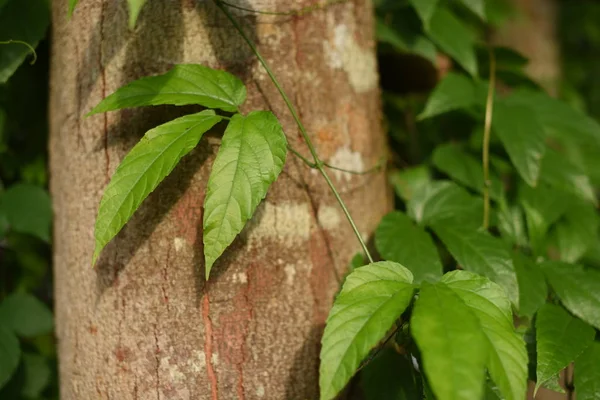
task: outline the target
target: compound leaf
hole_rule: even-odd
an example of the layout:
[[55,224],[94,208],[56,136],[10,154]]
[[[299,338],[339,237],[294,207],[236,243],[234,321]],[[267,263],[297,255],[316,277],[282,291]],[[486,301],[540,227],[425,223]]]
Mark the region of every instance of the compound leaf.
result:
[[260,202],[265,197],[270,186],[276,179],[281,171],[285,162],[287,150],[287,142],[279,121],[270,111],[252,112],[245,117],[238,114],[233,116],[226,130],[210,176],[204,206],[204,239],[205,271],[207,279],[214,263],[242,230],[246,223],[252,216]]
[[414,289],[411,272],[397,263],[382,261],[358,268],[347,277],[340,293],[337,297],[328,318],[322,341],[320,373],[320,382],[321,400],[332,400],[349,381],[362,361],[373,347],[381,340],[408,306],[413,296]]
[[185,116],[159,126],[147,132],[144,136],[125,157],[116,170],[104,193],[99,208],[95,229],[95,249],[93,259],[94,263],[107,243],[120,231],[143,201],[177,165],[180,159],[190,152],[198,144],[204,133],[223,119],[211,110],[206,110],[199,113]]

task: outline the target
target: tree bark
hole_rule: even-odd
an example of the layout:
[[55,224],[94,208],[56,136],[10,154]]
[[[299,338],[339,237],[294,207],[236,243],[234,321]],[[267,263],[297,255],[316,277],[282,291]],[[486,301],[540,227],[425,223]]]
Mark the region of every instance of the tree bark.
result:
[[[176,63],[197,63],[228,70],[243,78],[250,92],[243,110],[272,109],[281,120],[292,147],[304,149],[295,125],[268,77],[236,32],[211,1],[173,0],[147,2],[134,32],[128,30],[125,0],[82,0],[70,21],[67,17],[67,0],[53,1],[53,52],[51,74],[51,188],[55,207],[54,252],[57,330],[60,361],[61,399],[317,399],[319,342],[325,319],[349,259],[360,247],[342,213],[320,177],[290,155],[285,168],[253,220],[215,266],[208,284],[203,280],[202,215],[207,178],[221,136],[217,128],[174,171],[144,203],[120,235],[105,250],[95,270],[91,266],[94,221],[101,194],[121,159],[147,129],[196,108],[155,107],[84,117],[92,107],[123,84],[146,75],[164,73]],[[244,24],[295,103],[324,160],[344,168],[359,169],[374,165],[385,152],[385,140],[380,123],[380,104],[374,51],[372,6],[369,0],[356,0],[291,17],[270,16],[232,10]],[[364,236],[368,236],[392,203],[383,172],[360,177],[335,171],[333,175]],[[235,4],[253,9],[286,11],[315,3],[310,0],[242,0]]]

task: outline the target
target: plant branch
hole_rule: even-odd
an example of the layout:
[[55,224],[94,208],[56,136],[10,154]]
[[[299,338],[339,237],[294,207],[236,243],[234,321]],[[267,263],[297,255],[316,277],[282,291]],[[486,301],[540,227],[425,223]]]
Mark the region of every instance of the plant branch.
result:
[[493,50],[491,47],[489,51],[490,65],[490,69],[489,84],[486,103],[485,119],[482,156],[483,160],[483,174],[484,180],[483,191],[484,203],[483,224],[483,228],[487,230],[489,228],[490,212],[490,189],[491,185],[489,167],[489,153],[491,132],[494,101],[495,82],[496,78],[495,74],[496,64],[495,55]]
[[276,87],[290,112],[314,160],[315,167],[323,177],[343,211],[350,224],[368,259],[372,263],[373,259],[362,236],[359,231],[346,205],[335,186],[328,175],[323,162],[318,155],[312,141],[299,117],[295,108],[267,63],[243,29],[226,7],[225,3],[221,0],[213,0],[215,3],[223,12],[254,53]]

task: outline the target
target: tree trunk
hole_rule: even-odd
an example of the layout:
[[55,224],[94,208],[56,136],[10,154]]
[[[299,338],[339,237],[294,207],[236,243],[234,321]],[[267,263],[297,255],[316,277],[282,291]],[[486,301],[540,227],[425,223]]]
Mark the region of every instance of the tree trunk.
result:
[[[203,281],[202,214],[206,184],[220,135],[215,131],[194,150],[144,203],[121,234],[105,250],[95,270],[91,267],[94,222],[101,194],[121,159],[147,129],[183,113],[179,107],[152,107],[83,118],[92,107],[123,84],[146,75],[163,73],[176,63],[198,63],[231,71],[244,79],[250,93],[243,110],[272,109],[281,120],[292,147],[304,149],[295,125],[271,82],[245,44],[211,1],[173,0],[147,2],[134,33],[128,30],[125,0],[82,0],[70,21],[67,17],[67,0],[53,1],[54,15],[51,91],[51,186],[55,210],[54,250],[57,328],[62,399],[317,399],[319,342],[325,319],[349,259],[360,248],[340,209],[319,176],[290,155],[284,171],[257,212],[255,218],[214,267],[209,283]],[[369,0],[356,0],[295,16],[281,17],[231,10],[242,21],[288,92],[326,162],[352,169],[368,168],[385,154],[385,142],[380,123],[380,105],[374,52],[372,6]],[[392,203],[383,172],[359,177],[335,171],[334,180],[347,200],[361,232],[368,236]],[[287,11],[315,3],[311,0],[238,0],[235,4],[254,9]]]

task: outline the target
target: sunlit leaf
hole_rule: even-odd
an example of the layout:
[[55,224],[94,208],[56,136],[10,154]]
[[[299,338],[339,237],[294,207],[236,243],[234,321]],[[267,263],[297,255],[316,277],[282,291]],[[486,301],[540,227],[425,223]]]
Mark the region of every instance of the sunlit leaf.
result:
[[411,220],[403,213],[396,211],[385,216],[380,223],[375,234],[375,243],[378,251],[385,260],[397,262],[411,271],[414,277],[414,282],[419,283],[424,280],[433,281],[438,280],[442,275],[442,265],[436,248],[430,235],[420,227],[415,226]]
[[126,85],[107,97],[91,111],[89,115],[93,114],[134,107],[157,105],[184,105],[195,104],[210,108],[217,108],[234,113],[246,98],[246,89],[242,82],[237,77],[224,71],[212,69],[201,65],[193,64],[181,64],[176,66],[168,72],[162,75],[141,78]]
[[397,195],[405,201],[410,200],[416,192],[420,190],[421,187],[430,183],[431,179],[430,170],[424,165],[392,172],[389,179]]
[[501,202],[497,215],[498,221],[498,229],[499,229],[503,239],[512,245],[517,245],[521,247],[527,246],[528,242],[523,210],[517,205],[509,205]]
[[413,296],[412,273],[397,263],[383,261],[371,264],[357,269],[347,277],[342,290],[335,300],[334,305],[329,315],[322,340],[320,375],[320,384],[321,400],[332,400],[346,385],[369,352],[385,335],[408,306]]
[[204,207],[204,239],[205,271],[207,279],[214,263],[240,232],[254,213],[258,205],[266,195],[269,188],[281,171],[285,162],[287,150],[287,142],[281,126],[275,116],[269,112],[252,112],[245,117],[238,114],[234,115],[226,130],[209,178]]
[[489,355],[489,345],[477,317],[458,295],[444,283],[431,284],[424,282],[414,307],[410,322],[411,333],[421,353],[424,371],[437,400],[466,399],[481,399],[485,379],[485,365]]
[[536,388],[553,378],[586,350],[594,340],[595,332],[593,328],[577,318],[573,317],[561,307],[551,304],[546,304],[538,311],[536,321],[537,353],[537,377]]
[[43,303],[35,297],[30,294],[24,293],[15,293],[4,299],[0,304],[0,324],[11,330],[20,336],[27,337],[33,337],[51,332],[53,328],[53,316],[51,310]]
[[597,329],[600,329],[600,289],[600,271],[579,265],[560,262],[546,262],[540,265],[550,285],[553,289],[564,305],[569,311]]
[[72,15],[77,5],[78,1],[79,0],[69,0],[68,7],[68,13],[69,17]]
[[205,132],[221,121],[221,117],[217,116],[211,109],[202,112],[185,116],[159,126],[147,132],[140,141],[125,157],[118,167],[105,191],[101,201],[96,222],[95,233],[96,244],[93,259],[94,263],[107,243],[118,233],[131,217],[143,201],[177,165],[180,159],[190,152],[198,143]]

